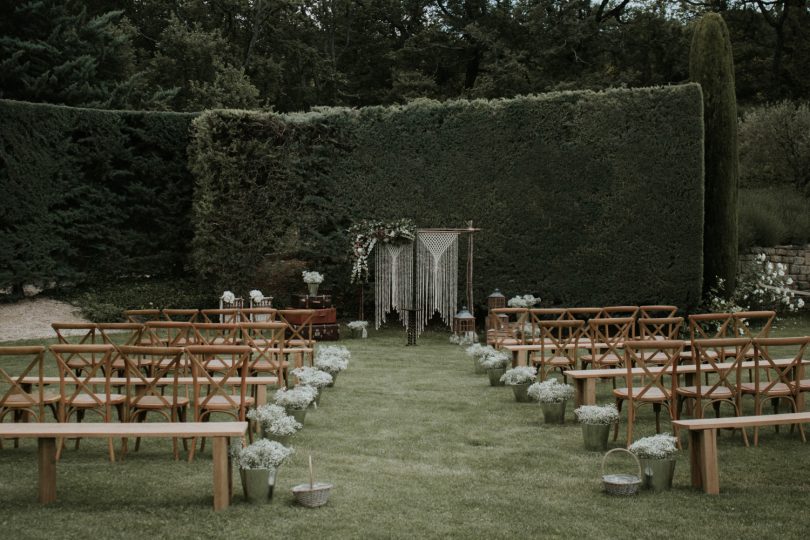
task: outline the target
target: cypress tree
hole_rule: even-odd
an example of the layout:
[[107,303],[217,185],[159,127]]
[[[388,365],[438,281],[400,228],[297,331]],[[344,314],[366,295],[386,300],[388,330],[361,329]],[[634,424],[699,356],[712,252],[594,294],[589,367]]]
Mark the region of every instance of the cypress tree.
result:
[[690,78],[701,85],[704,99],[705,161],[704,240],[703,248],[704,258],[703,285],[704,292],[716,285],[718,278],[725,280],[725,293],[730,297],[736,286],[738,247],[738,167],[736,101],[732,52],[727,26],[718,13],[707,13],[696,25],[690,52]]

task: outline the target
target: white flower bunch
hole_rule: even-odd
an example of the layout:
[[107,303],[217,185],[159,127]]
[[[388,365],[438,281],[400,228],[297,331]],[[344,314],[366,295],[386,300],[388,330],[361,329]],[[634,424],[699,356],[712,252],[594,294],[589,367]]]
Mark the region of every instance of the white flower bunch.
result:
[[263,294],[260,290],[252,290],[249,292],[249,296],[253,303],[258,303],[262,302],[265,298]]
[[272,404],[265,404],[249,410],[246,415],[248,419],[255,421],[266,427],[270,425],[273,421],[282,416],[287,416],[284,408],[280,406]]
[[231,291],[227,290],[222,293],[221,300],[226,304],[230,304],[234,302],[236,298],[234,293]]
[[528,392],[529,397],[541,403],[559,403],[572,398],[574,394],[574,389],[572,386],[558,382],[557,380],[552,378],[542,382],[536,382],[529,387]]
[[479,343],[474,343],[465,349],[465,353],[469,356],[474,358],[478,358],[487,354],[491,352],[495,352],[497,350],[491,346],[487,345],[483,345]]
[[498,369],[506,367],[511,360],[511,356],[502,351],[494,350],[478,358],[480,365],[485,369]]
[[317,390],[310,386],[300,385],[290,390],[282,388],[277,391],[274,397],[275,404],[284,407],[301,410],[306,409],[315,398],[317,394]]
[[355,321],[352,321],[346,324],[351,329],[355,330],[359,330],[366,329],[369,325],[368,321],[363,320],[359,320]]
[[507,385],[516,385],[529,383],[534,381],[536,377],[536,368],[529,366],[520,366],[508,370],[501,376],[500,381],[505,383]]
[[232,454],[239,467],[243,469],[273,469],[278,467],[286,461],[293,453],[293,449],[284,446],[278,442],[265,439],[261,439],[244,448],[236,446],[232,447]]
[[324,280],[324,276],[316,271],[303,271],[302,273],[303,281],[308,284],[321,284]]
[[506,303],[510,307],[530,308],[541,302],[541,298],[535,298],[532,294],[528,294],[521,296],[519,295],[512,298]]
[[574,412],[579,422],[583,424],[596,425],[609,425],[618,422],[619,418],[619,414],[618,410],[614,404],[604,405],[606,406],[590,405],[584,405],[577,408]]
[[328,347],[323,347],[318,349],[315,358],[314,364],[317,369],[333,375],[347,369],[350,355],[349,350],[346,350],[347,355],[342,354],[339,352],[333,352],[332,348]]
[[307,366],[293,369],[291,374],[295,375],[301,385],[317,388],[322,388],[334,381],[332,375],[322,370]]
[[285,414],[273,420],[268,426],[265,426],[265,431],[273,434],[277,436],[290,436],[294,434],[304,426],[293,417]]
[[478,336],[473,333],[465,333],[461,335],[452,334],[449,339],[450,343],[463,347],[467,347],[478,342]]
[[666,434],[658,434],[653,436],[642,438],[632,444],[629,448],[630,451],[640,458],[653,459],[667,459],[673,457],[677,452],[677,439],[673,436]]

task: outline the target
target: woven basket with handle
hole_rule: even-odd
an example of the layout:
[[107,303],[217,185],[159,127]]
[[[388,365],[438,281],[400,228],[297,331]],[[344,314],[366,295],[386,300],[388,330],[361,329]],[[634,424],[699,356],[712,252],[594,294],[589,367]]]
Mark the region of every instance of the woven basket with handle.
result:
[[309,483],[299,484],[291,489],[297,502],[303,506],[313,508],[321,506],[327,503],[330,492],[333,485],[328,483],[314,482],[314,472],[311,454],[309,457],[309,467],[310,479]]
[[[642,472],[641,465],[637,457],[631,452],[623,448],[616,448],[607,452],[604,456],[602,462],[602,479],[604,487],[606,493],[620,496],[637,494],[642,481]],[[615,474],[605,475],[605,463],[608,456],[615,452],[623,452],[628,454],[635,460],[638,470],[638,476],[627,474]]]

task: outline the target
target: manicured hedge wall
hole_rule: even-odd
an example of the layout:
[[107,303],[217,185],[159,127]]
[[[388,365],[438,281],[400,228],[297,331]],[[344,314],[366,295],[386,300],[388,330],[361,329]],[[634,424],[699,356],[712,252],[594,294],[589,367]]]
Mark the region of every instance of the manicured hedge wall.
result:
[[499,101],[416,102],[396,108],[330,109],[295,115],[234,111],[210,111],[195,119],[189,162],[196,177],[194,264],[203,277],[246,290],[261,281],[278,261],[295,261],[327,273],[327,283],[347,306],[356,291],[348,285],[348,226],[356,219],[413,217],[419,226],[463,226],[468,218],[483,230],[476,239],[476,296],[479,302],[497,286],[507,294],[533,293],[560,305],[665,302],[687,307],[698,303],[701,289],[703,201],[703,136],[701,92],[697,84],[663,88],[561,93]]
[[172,274],[181,270],[187,259],[192,228],[190,217],[193,181],[187,167],[187,150],[192,114],[103,111],[0,100],[0,193],[4,194],[0,214],[0,286],[64,280],[77,281],[134,274]]

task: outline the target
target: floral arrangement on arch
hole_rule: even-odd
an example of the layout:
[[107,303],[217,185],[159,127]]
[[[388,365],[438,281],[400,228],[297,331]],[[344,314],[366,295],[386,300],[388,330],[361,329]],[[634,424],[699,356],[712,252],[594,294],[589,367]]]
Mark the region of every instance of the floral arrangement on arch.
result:
[[367,283],[369,278],[368,258],[377,242],[397,243],[415,239],[416,227],[412,219],[404,218],[390,222],[386,222],[375,220],[363,220],[349,228],[348,232],[352,239],[352,262],[351,283]]

